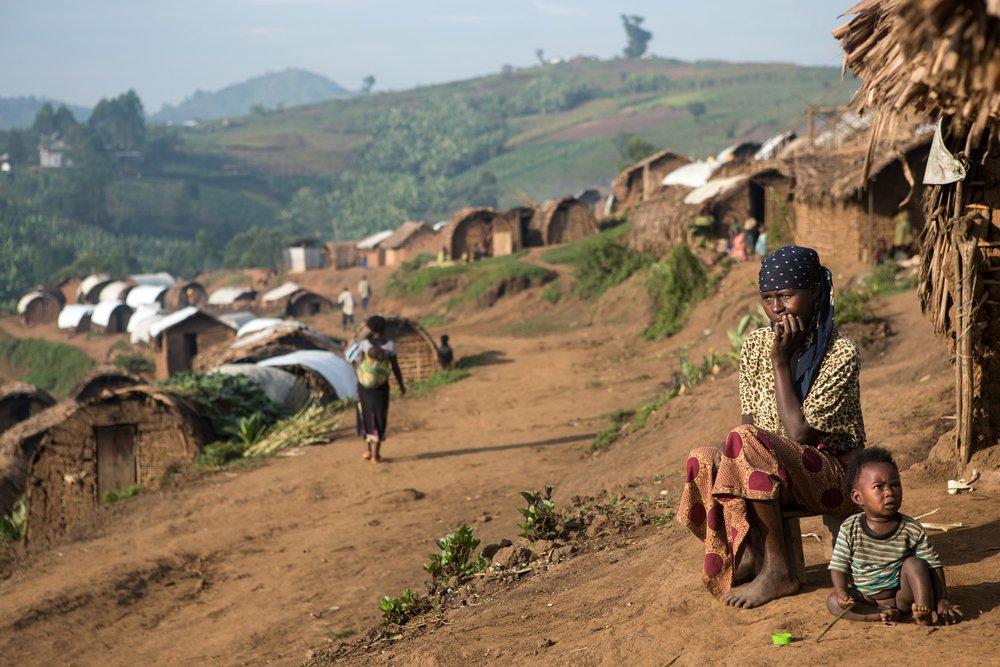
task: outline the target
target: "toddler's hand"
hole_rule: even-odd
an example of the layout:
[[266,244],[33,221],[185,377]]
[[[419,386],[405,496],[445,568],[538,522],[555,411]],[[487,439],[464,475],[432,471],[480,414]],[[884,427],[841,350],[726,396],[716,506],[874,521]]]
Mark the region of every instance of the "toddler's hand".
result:
[[947,598],[942,598],[938,601],[936,610],[939,619],[942,624],[949,625],[959,622],[964,614],[958,606],[950,603]]
[[838,594],[838,604],[841,609],[846,609],[854,603],[853,599],[847,592],[843,592]]

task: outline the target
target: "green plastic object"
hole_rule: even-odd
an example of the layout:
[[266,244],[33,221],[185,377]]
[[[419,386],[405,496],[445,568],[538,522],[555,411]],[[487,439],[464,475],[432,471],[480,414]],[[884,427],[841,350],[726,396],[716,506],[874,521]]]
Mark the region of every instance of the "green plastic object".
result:
[[774,633],[771,635],[772,643],[775,645],[786,645],[790,643],[792,639],[792,633]]

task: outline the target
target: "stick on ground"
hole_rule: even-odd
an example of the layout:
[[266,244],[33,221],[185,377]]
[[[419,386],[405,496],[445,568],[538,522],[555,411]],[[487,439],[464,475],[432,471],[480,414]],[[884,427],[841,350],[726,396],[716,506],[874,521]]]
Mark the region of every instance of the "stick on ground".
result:
[[852,601],[847,607],[843,609],[839,615],[832,621],[829,624],[823,631],[816,639],[817,644],[825,634],[842,618],[854,607],[854,601]]

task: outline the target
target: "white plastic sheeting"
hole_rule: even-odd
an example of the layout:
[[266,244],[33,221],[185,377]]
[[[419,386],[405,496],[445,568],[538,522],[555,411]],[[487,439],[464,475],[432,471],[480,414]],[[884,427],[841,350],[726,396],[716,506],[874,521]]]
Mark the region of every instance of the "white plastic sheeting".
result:
[[147,285],[138,285],[129,291],[125,299],[126,303],[132,308],[136,309],[140,306],[160,303],[161,296],[169,289],[165,286]]
[[98,285],[102,283],[105,283],[111,280],[111,276],[107,274],[93,274],[83,279],[83,280],[78,287],[77,292],[78,299],[85,296]]
[[130,320],[126,330],[130,332],[130,341],[134,344],[151,342],[153,337],[150,333],[150,329],[157,323],[168,315],[162,311],[157,311],[150,315],[137,320],[139,310]]
[[271,401],[294,411],[301,409],[310,398],[310,391],[292,374],[277,368],[269,368],[254,364],[225,364],[211,371],[231,375],[241,375],[249,378],[259,386]]
[[684,200],[684,204],[696,205],[727,192],[745,182],[750,177],[747,175],[738,175],[736,176],[717,179],[710,181],[706,184],[688,193]]
[[217,317],[234,329],[238,330],[245,324],[255,319],[257,319],[255,314],[249,311],[237,311],[237,312],[217,314]]
[[176,279],[170,274],[162,271],[158,273],[140,274],[134,274],[127,277],[138,285],[146,286],[169,287],[175,283]]
[[252,300],[256,297],[256,293],[252,290],[241,287],[223,287],[214,291],[208,298],[209,305],[230,305],[242,298],[248,298]]
[[22,296],[17,305],[17,313],[22,314],[26,311],[29,305],[35,300],[39,298],[46,298],[48,295],[40,291],[34,290],[36,291],[31,291]]
[[115,301],[102,301],[95,306],[91,315],[91,322],[103,327],[107,327],[114,312],[119,308],[124,307],[128,307],[124,301],[119,300]]
[[[269,331],[285,323],[284,320],[277,318],[257,318],[255,317],[239,325],[237,332],[238,338],[246,335],[262,331]],[[294,324],[298,325],[301,323],[295,322],[288,322],[288,324]]]
[[277,301],[290,296],[299,290],[300,286],[293,282],[287,282],[263,294],[259,299],[263,302],[268,302]]
[[753,160],[770,160],[776,158],[779,151],[789,142],[795,139],[797,135],[792,131],[786,131],[773,136],[765,141],[753,156]]
[[66,306],[60,311],[57,322],[58,329],[76,329],[84,318],[90,316],[94,310],[95,306],[88,304],[72,304]]
[[130,332],[134,331],[137,326],[146,319],[165,315],[165,312],[160,309],[157,305],[144,305],[136,309],[133,313],[128,323],[126,331]]
[[98,298],[98,302],[111,301],[120,301],[124,302],[124,297],[129,289],[133,287],[133,283],[121,280],[117,280],[111,282],[102,289]]
[[257,362],[259,366],[291,366],[296,365],[306,367],[320,374],[334,389],[339,398],[346,398],[355,396],[357,392],[357,381],[355,372],[352,366],[336,353],[317,350],[302,350],[291,353]]
[[682,166],[667,174],[662,180],[662,184],[666,186],[679,185],[692,188],[696,188],[701,186],[708,182],[712,174],[718,166],[716,162],[702,161],[697,161]]
[[370,250],[375,248],[386,239],[393,235],[395,230],[386,230],[371,235],[359,242],[355,247],[361,250]]

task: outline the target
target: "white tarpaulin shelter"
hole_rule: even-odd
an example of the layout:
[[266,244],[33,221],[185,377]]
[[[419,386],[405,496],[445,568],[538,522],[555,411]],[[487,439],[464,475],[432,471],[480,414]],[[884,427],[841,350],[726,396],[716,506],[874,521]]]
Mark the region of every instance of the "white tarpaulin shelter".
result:
[[84,318],[89,318],[94,309],[94,305],[84,304],[71,304],[66,306],[60,311],[57,322],[58,329],[77,329],[81,324]]
[[162,299],[168,287],[164,286],[150,285],[138,285],[129,291],[125,299],[127,305],[135,309],[141,306],[162,303]]
[[225,364],[211,371],[229,375],[241,375],[249,378],[258,385],[272,402],[285,407],[292,411],[297,411],[303,407],[310,397],[310,392],[294,375],[278,368],[270,368],[248,363],[241,364]]
[[664,186],[679,185],[694,188],[699,187],[707,183],[713,173],[718,166],[716,162],[702,161],[696,161],[677,168],[665,176],[662,181]]
[[745,175],[739,175],[731,177],[723,178],[713,180],[687,194],[683,203],[690,205],[696,205],[725,193],[748,180],[749,176]]
[[338,398],[346,398],[355,396],[357,392],[357,380],[355,372],[352,366],[340,356],[332,352],[316,350],[302,350],[260,361],[257,365],[266,366],[301,366],[306,367],[320,374],[335,390]]

